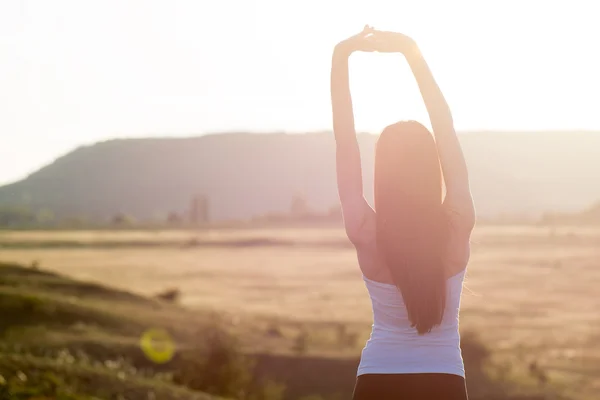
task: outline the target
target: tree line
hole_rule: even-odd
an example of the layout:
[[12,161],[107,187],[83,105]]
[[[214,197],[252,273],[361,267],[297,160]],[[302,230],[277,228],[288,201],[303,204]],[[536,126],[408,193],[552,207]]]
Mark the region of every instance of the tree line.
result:
[[[25,205],[8,205],[0,206],[0,228],[5,229],[51,228],[136,227],[142,228],[146,226],[162,227],[177,226],[203,226],[211,223],[210,202],[208,197],[204,195],[198,195],[191,198],[187,211],[171,211],[162,217],[149,220],[138,220],[132,215],[118,211],[110,218],[103,220],[90,218],[82,215],[58,216],[51,210],[47,208],[36,209]],[[255,216],[251,221],[258,223],[315,222],[341,222],[342,218],[341,208],[339,204],[334,205],[325,211],[317,211],[311,208],[304,194],[298,193],[292,197],[288,212],[272,212]],[[600,225],[600,201],[579,212],[548,212],[542,215],[536,222],[541,225],[562,225],[566,224],[581,225]],[[504,216],[490,220],[500,222],[509,217]]]
[[[0,228],[4,229],[51,228],[89,228],[112,227],[116,228],[135,227],[163,227],[176,226],[199,227],[211,224],[210,200],[206,195],[197,195],[192,197],[186,210],[169,212],[162,216],[150,219],[139,220],[133,215],[118,211],[108,218],[103,219],[93,218],[83,215],[58,216],[52,210],[45,208],[36,209],[25,205],[8,205],[0,206]],[[292,197],[288,212],[275,212],[255,216],[251,222],[296,222],[341,221],[342,216],[340,206],[336,204],[324,212],[318,212],[310,208],[309,203],[303,194],[297,193]]]

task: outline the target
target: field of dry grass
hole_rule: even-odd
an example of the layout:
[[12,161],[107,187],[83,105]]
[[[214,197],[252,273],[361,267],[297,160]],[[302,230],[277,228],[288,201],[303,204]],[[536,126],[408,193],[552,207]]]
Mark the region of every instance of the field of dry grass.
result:
[[[211,308],[236,314],[243,319],[265,316],[304,321],[342,321],[363,324],[367,335],[371,319],[370,306],[352,248],[348,246],[342,231],[338,229],[279,229],[275,230],[243,230],[147,232],[0,232],[1,260],[29,263],[37,260],[43,268],[143,294],[152,294],[173,287],[183,291],[182,303],[193,307]],[[574,398],[589,398],[590,393],[600,393],[600,299],[597,293],[600,282],[600,228],[546,228],[530,226],[482,226],[477,229],[472,240],[472,255],[462,302],[461,329],[477,331],[496,352],[500,360],[527,365],[534,360],[547,371],[552,381],[565,384]],[[47,245],[53,241],[93,245],[57,249]],[[140,243],[144,241],[168,244],[156,247],[127,246],[128,242]],[[264,244],[236,246],[236,240],[264,240]],[[101,248],[92,246],[103,241],[123,244],[114,248]],[[211,242],[209,246],[180,246],[192,240],[196,243]],[[29,243],[28,249],[10,245]]]

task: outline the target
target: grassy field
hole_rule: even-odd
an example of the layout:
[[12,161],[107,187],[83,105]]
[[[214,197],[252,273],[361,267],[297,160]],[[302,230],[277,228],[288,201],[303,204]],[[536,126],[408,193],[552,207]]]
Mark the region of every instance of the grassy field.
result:
[[[308,350],[320,355],[332,353],[332,357],[357,356],[368,335],[371,321],[370,305],[356,262],[354,252],[340,229],[280,229],[207,231],[33,232],[0,232],[0,261],[31,264],[81,280],[91,281],[147,296],[172,288],[180,289],[182,305],[199,311],[213,310],[245,329],[245,342],[248,347],[263,350],[283,349],[286,336],[293,337],[298,329],[307,324],[320,331],[321,338]],[[472,239],[472,252],[462,304],[461,330],[476,332],[493,352],[495,365],[506,367],[498,370],[517,380],[529,369],[544,370],[541,386],[552,386],[552,391],[563,393],[576,400],[595,398],[600,391],[600,299],[596,292],[600,284],[600,228],[547,228],[531,226],[483,226],[477,228]],[[332,322],[347,325],[357,336],[353,346],[337,349],[334,345]],[[277,320],[283,338],[272,340],[261,333]]]

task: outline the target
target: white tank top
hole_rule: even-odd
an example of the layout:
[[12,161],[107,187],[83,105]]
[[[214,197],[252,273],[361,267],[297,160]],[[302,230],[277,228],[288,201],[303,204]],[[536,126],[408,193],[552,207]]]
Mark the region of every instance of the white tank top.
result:
[[466,269],[447,280],[447,301],[442,323],[432,329],[430,333],[419,335],[416,329],[412,327],[399,289],[394,285],[373,281],[363,276],[372,302],[373,318],[372,333],[363,350],[357,375],[375,373],[445,373],[465,376],[463,360],[461,355],[458,317],[463,283]]

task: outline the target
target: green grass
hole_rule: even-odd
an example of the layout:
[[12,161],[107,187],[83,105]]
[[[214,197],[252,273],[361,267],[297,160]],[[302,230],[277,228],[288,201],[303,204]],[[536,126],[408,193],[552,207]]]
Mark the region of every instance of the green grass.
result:
[[[61,275],[14,264],[0,264],[0,399],[23,399],[88,400],[95,399],[160,400],[183,399],[214,400],[219,396],[249,400],[297,400],[315,395],[327,400],[350,398],[365,327],[354,324],[306,322],[273,318],[256,318],[232,322],[230,316],[205,310],[189,310],[177,305],[96,284],[74,280]],[[464,331],[462,343],[471,400],[488,400],[560,399],[553,387],[543,387],[527,369],[527,365],[516,363],[507,373],[493,364],[493,356],[475,335]],[[170,362],[159,366],[147,359],[139,347],[139,336],[148,328],[166,328],[176,341],[178,351]]]
[[[15,265],[0,264],[0,330],[1,334],[0,359],[0,399],[29,399],[35,396],[68,400],[115,399],[120,395],[127,399],[212,399],[215,398],[183,387],[161,377],[160,372],[144,356],[136,340],[144,330],[155,325],[152,313],[158,314],[159,326],[165,308],[175,307],[90,283],[77,282],[55,274]],[[135,360],[149,372],[139,371],[130,363]],[[132,307],[144,308],[145,313],[130,313]]]
[[85,400],[90,399],[111,399],[121,397],[128,399],[187,399],[208,400],[215,399],[215,397],[192,391],[156,377],[149,377],[139,376],[134,369],[128,370],[121,367],[115,368],[109,364],[91,363],[75,359],[64,352],[66,356],[54,358],[38,357],[29,355],[9,354],[4,354],[0,362],[0,369],[3,379],[6,383],[4,391],[12,396],[7,398],[14,399],[18,398],[29,399],[34,395],[41,396],[53,396],[59,399]]

